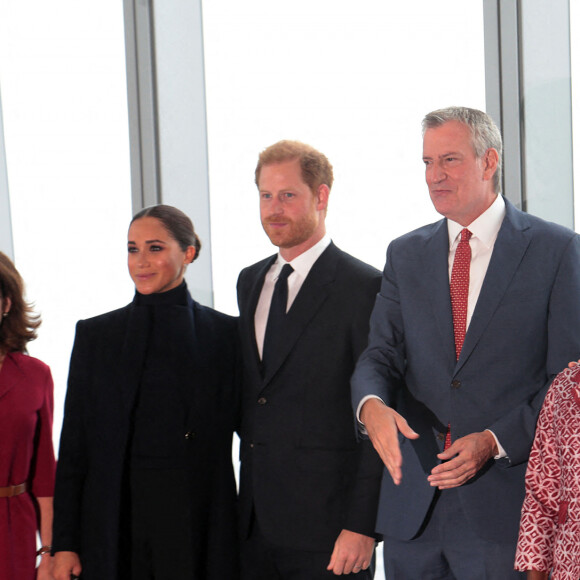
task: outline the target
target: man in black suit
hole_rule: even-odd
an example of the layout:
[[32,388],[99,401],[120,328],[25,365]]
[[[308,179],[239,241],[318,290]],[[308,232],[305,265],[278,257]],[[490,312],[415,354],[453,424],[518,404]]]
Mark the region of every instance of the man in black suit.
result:
[[262,151],[256,170],[262,226],[279,253],[243,270],[237,282],[244,371],[240,495],[243,579],[294,579],[317,580],[345,574],[367,579],[373,577],[374,533],[381,468],[380,460],[368,442],[356,443],[350,399],[349,380],[357,360],[367,342],[369,316],[380,284],[380,272],[338,249],[325,233],[325,218],[333,174],[327,158],[309,146],[293,141],[282,141]]

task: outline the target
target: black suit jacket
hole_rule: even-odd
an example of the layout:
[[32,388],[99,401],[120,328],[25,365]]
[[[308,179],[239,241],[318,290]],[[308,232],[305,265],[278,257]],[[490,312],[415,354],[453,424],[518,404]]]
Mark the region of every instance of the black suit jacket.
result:
[[242,414],[240,503],[242,536],[248,535],[253,509],[265,537],[276,544],[297,549],[331,551],[340,530],[345,529],[373,536],[375,524],[381,468],[380,459],[368,442],[357,444],[350,405],[349,381],[356,362],[367,342],[369,316],[380,284],[380,273],[331,244],[314,264],[288,313],[284,345],[277,353],[268,375],[262,378],[255,338],[254,315],[266,273],[277,257],[271,257],[243,270],[238,281],[241,342],[244,371]]
[[[139,306],[131,304],[124,308],[78,323],[71,362],[60,449],[54,505],[55,510],[53,544],[54,551],[75,551],[80,555],[84,580],[116,580],[120,573],[123,511],[126,507],[125,485],[127,458],[127,445],[131,430],[131,416],[146,351],[147,319],[139,314]],[[183,451],[189,466],[190,498],[183,511],[190,514],[195,537],[192,547],[197,567],[196,579],[224,580],[237,577],[237,532],[235,518],[236,489],[231,459],[232,435],[237,422],[238,395],[234,378],[237,344],[237,320],[189,300],[195,333],[191,350],[195,372],[191,379],[190,399],[183,428]],[[226,545],[229,557],[222,557]]]

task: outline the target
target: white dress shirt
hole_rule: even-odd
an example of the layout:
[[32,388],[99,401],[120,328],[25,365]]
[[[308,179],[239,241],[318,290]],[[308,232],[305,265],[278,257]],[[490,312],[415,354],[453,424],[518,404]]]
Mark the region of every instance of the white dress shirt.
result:
[[[466,228],[473,234],[469,241],[471,252],[467,320],[466,330],[468,329],[483,283],[499,231],[505,215],[505,203],[501,195],[498,195],[490,207]],[[460,232],[465,228],[458,223],[451,220],[447,220],[449,240],[449,254],[448,258],[449,268],[449,277],[451,281],[451,274],[456,250],[460,240]]]
[[331,238],[326,234],[320,241],[290,262],[285,261],[280,254],[265,276],[264,282],[256,309],[254,320],[256,341],[260,358],[262,357],[263,345],[270,306],[275,285],[283,266],[288,262],[294,270],[288,277],[288,299],[286,312],[288,312],[311,269],[314,264],[331,242]]

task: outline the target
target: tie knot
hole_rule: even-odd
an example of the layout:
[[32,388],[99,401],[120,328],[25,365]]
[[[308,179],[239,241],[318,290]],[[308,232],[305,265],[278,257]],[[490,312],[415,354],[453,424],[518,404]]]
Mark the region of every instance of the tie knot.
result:
[[294,270],[292,266],[288,263],[286,263],[282,268],[278,277],[278,281],[283,282],[287,280],[287,279],[291,274]]
[[461,230],[461,242],[465,241],[469,241],[473,233],[466,228],[465,228]]

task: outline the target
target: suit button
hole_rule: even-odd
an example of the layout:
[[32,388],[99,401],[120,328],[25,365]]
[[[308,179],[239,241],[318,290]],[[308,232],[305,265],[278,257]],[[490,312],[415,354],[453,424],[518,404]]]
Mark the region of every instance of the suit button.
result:
[[265,405],[267,403],[267,399],[264,397],[259,397],[257,401],[259,405]]
[[252,448],[254,448],[254,443],[250,443],[249,447]]
[[188,440],[193,439],[195,436],[195,432],[189,431],[185,433],[185,439]]
[[461,387],[461,381],[457,380],[453,380],[451,383],[451,387],[455,389],[457,389]]

